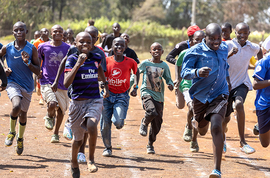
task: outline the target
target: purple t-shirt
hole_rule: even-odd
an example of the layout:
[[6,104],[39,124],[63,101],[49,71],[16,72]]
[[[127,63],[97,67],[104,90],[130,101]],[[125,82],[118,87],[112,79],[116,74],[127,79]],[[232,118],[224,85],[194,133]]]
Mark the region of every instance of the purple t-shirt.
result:
[[[55,80],[59,66],[61,62],[66,55],[70,47],[71,46],[63,42],[62,43],[60,46],[53,46],[49,43],[51,42],[49,41],[39,45],[38,52],[39,58],[44,61],[43,62],[41,67],[42,73],[42,77],[40,80],[40,84],[42,85],[49,84],[53,84]],[[59,80],[58,87],[58,88],[63,90],[67,90],[63,83],[64,79],[64,73],[62,73]]]

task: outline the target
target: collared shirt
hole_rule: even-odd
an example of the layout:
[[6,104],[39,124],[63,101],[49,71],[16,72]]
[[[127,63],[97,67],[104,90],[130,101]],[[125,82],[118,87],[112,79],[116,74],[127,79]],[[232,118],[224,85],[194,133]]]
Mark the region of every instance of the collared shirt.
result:
[[[209,103],[213,101],[216,97],[222,94],[229,95],[227,80],[226,82],[226,77],[229,76],[228,70],[229,66],[227,62],[228,49],[226,43],[222,42],[218,50],[212,50],[205,44],[205,40],[199,44],[194,46],[189,50],[185,54],[181,73],[181,77],[188,80],[193,80],[192,86],[189,91],[192,98],[196,98],[198,100],[203,103],[209,102]],[[203,67],[208,67],[212,69],[210,72],[208,77],[197,77],[196,71]]]
[[229,70],[230,80],[233,89],[241,85],[241,84],[245,84],[249,89],[250,90],[252,90],[252,84],[249,77],[248,72],[248,67],[252,56],[256,56],[260,49],[259,45],[249,42],[251,41],[246,41],[246,45],[242,46],[238,43],[236,38],[232,39],[234,40],[225,41],[228,46],[228,51],[230,51],[233,47],[237,47],[238,48],[238,52],[229,58],[228,59],[228,63],[230,66]]
[[[268,56],[264,58],[260,60],[259,60],[258,64],[257,64],[252,77],[254,78],[258,78],[260,81],[269,80],[270,78],[270,56]],[[264,110],[270,107],[270,88],[269,86],[262,89],[257,90],[257,92],[255,102],[256,110]]]

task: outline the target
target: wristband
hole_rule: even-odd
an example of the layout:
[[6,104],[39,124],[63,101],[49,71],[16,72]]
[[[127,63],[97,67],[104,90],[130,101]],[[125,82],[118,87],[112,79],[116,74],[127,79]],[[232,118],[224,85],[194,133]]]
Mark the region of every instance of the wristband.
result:
[[29,66],[31,63],[30,59],[29,61],[28,59],[28,63],[26,63],[23,61],[25,65]]
[[138,89],[138,85],[134,85],[133,87],[134,89]]
[[199,76],[199,69],[195,69],[197,70],[195,71],[198,78]]

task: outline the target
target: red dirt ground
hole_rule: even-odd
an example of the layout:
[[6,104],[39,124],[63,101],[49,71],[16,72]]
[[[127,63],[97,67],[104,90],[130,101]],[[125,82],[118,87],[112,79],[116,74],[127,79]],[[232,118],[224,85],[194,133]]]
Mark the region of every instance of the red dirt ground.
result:
[[[112,129],[112,135],[113,157],[103,157],[102,154],[104,147],[99,133],[95,155],[95,161],[99,168],[98,172],[90,174],[87,170],[87,164],[80,165],[81,177],[123,178],[130,177],[134,178],[187,177],[193,178],[198,177],[203,178],[208,177],[213,168],[212,139],[209,131],[204,137],[199,136],[198,140],[200,149],[199,153],[191,153],[189,150],[189,143],[183,141],[182,137],[186,120],[186,113],[187,109],[180,110],[176,108],[174,93],[166,90],[165,95],[164,120],[161,130],[154,145],[156,153],[155,155],[148,155],[146,152],[147,138],[139,135],[139,129],[140,121],[144,114],[139,97],[131,98],[128,114],[124,128],[118,131],[114,126]],[[4,141],[9,129],[9,114],[11,110],[11,104],[5,91],[0,98],[0,153],[1,157],[0,164],[0,177],[7,178],[27,177],[32,178],[41,177],[39,178],[71,177],[70,170],[70,166],[71,142],[64,139],[62,135],[63,125],[60,130],[60,143],[56,144],[50,143],[52,132],[47,130],[44,126],[44,122],[43,118],[46,113],[46,107],[38,105],[39,98],[34,92],[28,115],[28,120],[25,134],[24,151],[21,156],[17,156],[15,152],[15,147],[16,143],[10,147],[4,147]],[[263,148],[260,144],[258,136],[253,135],[252,129],[256,121],[256,115],[252,112],[254,108],[255,91],[251,91],[248,95],[245,105],[246,115],[246,139],[249,144],[257,150],[254,154],[248,155],[240,151],[238,131],[235,118],[232,118],[228,126],[227,139],[227,152],[222,162],[222,178],[246,177],[250,178],[257,177],[261,178],[266,177],[270,177],[270,159],[269,148]],[[173,76],[174,74],[174,67],[170,65]],[[87,148],[85,153],[88,155]]]

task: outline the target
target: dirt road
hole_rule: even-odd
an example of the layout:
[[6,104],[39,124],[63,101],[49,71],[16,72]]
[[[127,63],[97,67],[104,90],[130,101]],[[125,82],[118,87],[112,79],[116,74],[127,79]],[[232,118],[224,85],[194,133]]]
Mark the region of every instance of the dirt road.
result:
[[[191,153],[189,149],[190,144],[182,140],[182,137],[186,120],[186,115],[187,109],[180,110],[175,107],[175,100],[174,93],[167,90],[165,96],[164,121],[160,132],[154,145],[156,153],[155,155],[148,155],[146,152],[147,138],[139,135],[139,129],[140,121],[144,114],[139,97],[131,98],[128,114],[124,128],[118,131],[114,126],[112,132],[113,157],[103,157],[102,154],[104,147],[99,133],[95,155],[95,160],[99,168],[98,172],[91,174],[87,172],[87,165],[80,165],[81,173],[81,177],[114,178],[158,178],[162,177],[171,178],[173,177],[202,178],[208,177],[213,168],[212,139],[209,131],[204,137],[199,136],[198,140],[200,149],[198,153]],[[60,143],[56,144],[50,143],[52,132],[47,130],[44,126],[44,122],[43,118],[46,113],[46,107],[38,105],[39,97],[34,93],[28,115],[27,127],[25,132],[24,151],[21,156],[17,156],[15,152],[15,147],[16,143],[10,147],[4,147],[4,141],[9,129],[9,114],[11,110],[11,104],[5,91],[0,98],[0,153],[1,157],[0,162],[0,178],[22,178],[27,177],[34,178],[38,177],[43,178],[54,178],[71,177],[70,170],[70,166],[71,142],[64,139],[62,136],[63,126],[60,130]],[[269,148],[263,149],[260,144],[258,136],[254,136],[252,131],[253,127],[256,122],[256,117],[253,111],[254,107],[253,103],[255,96],[255,92],[251,91],[248,95],[245,105],[246,115],[246,138],[248,143],[257,150],[254,154],[248,155],[240,151],[238,131],[235,118],[232,118],[228,126],[227,141],[227,152],[222,162],[222,177],[227,178],[243,177],[256,178],[270,177],[270,159]],[[175,69],[170,65],[173,74]],[[88,155],[87,148],[85,153]]]

